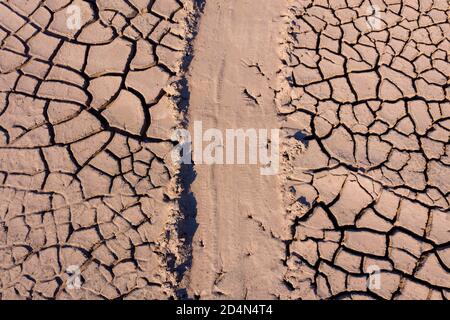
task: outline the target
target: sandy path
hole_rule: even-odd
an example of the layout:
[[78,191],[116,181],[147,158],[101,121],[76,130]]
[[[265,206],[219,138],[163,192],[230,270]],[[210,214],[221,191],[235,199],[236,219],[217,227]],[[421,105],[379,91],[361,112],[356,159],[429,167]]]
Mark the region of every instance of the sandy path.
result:
[[[192,187],[197,203],[197,222],[199,226],[194,238],[193,251],[193,264],[189,281],[190,294],[206,298],[273,298],[285,288],[282,282],[285,245],[279,239],[285,232],[281,196],[277,189],[279,182],[277,176],[260,176],[259,166],[241,165],[195,165],[197,177]],[[276,110],[273,104],[273,90],[275,75],[279,62],[276,50],[281,22],[280,17],[284,8],[283,1],[263,0],[256,8],[251,0],[216,1],[207,1],[198,36],[194,45],[195,52],[189,79],[191,94],[189,117],[191,131],[195,121],[202,121],[203,129],[218,128],[223,132],[228,128],[268,128],[277,128]],[[252,103],[244,94],[245,89],[257,98],[258,103]],[[259,64],[262,72],[258,71],[252,64]]]

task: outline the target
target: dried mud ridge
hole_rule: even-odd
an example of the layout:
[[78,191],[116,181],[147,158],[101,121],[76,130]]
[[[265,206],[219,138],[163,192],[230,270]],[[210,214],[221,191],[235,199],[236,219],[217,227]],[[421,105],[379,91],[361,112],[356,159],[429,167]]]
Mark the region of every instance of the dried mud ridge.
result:
[[[287,248],[285,281],[291,292],[290,298],[317,298],[448,299],[450,295],[450,178],[450,130],[449,43],[450,25],[448,21],[449,7],[447,1],[376,1],[380,14],[379,29],[372,30],[367,18],[371,13],[369,2],[356,1],[300,1],[291,8],[289,19],[289,37],[284,50],[284,70],[286,84],[278,95],[279,111],[285,130],[291,132],[284,154],[286,182],[284,191],[287,211],[292,219],[292,239],[286,241]],[[372,265],[381,269],[381,289],[367,289],[367,279]],[[296,136],[291,133],[299,129]]]
[[[203,1],[183,0],[99,0],[95,1],[47,0],[7,0],[0,2],[0,299],[166,299],[187,298],[182,277],[192,262],[190,243],[195,229],[195,200],[188,189],[195,176],[194,168],[174,165],[170,156],[173,128],[186,126],[185,110],[189,107],[189,86],[184,75],[190,63],[198,7]],[[288,292],[273,296],[286,299],[377,298],[449,299],[450,295],[450,167],[449,8],[446,0],[377,1],[382,20],[380,30],[370,31],[367,24],[367,3],[360,0],[334,1],[294,1],[286,20],[282,57],[284,66],[279,75],[284,83],[276,93],[280,123],[287,135],[284,144],[283,194],[286,211],[279,214],[290,221],[291,238],[280,239],[286,246],[284,285]],[[72,30],[67,27],[67,8],[75,3],[82,11],[81,29]],[[370,265],[381,268],[381,289],[368,289],[367,282]],[[73,265],[80,268],[82,289],[72,291],[67,285]],[[257,105],[259,100],[245,89],[242,94]]]

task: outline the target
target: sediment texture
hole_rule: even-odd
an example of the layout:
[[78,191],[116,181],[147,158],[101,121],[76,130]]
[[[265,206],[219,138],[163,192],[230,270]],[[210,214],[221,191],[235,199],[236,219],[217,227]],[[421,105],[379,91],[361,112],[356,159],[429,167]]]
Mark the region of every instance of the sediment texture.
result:
[[[283,126],[288,133],[285,145],[285,205],[292,220],[292,238],[287,243],[287,258],[288,271],[285,278],[291,289],[290,298],[317,298],[448,299],[450,294],[450,212],[450,166],[449,39],[450,25],[448,21],[449,5],[447,1],[372,1],[379,14],[375,15],[368,1],[298,1],[293,4],[288,20],[290,36],[284,48],[284,75],[287,81],[278,95],[279,113],[284,122]],[[368,288],[367,280],[373,266],[381,270],[381,288]]]
[[[450,295],[450,126],[449,2],[445,0],[94,0],[0,0],[0,299],[449,299]],[[259,165],[210,165],[195,163],[180,166],[172,161],[175,128],[188,128],[192,134],[196,120],[206,129],[282,129],[281,169],[277,175],[262,176]],[[379,271],[379,284],[370,282],[374,271]]]
[[[172,129],[179,124],[179,114],[174,100],[179,98],[178,89],[188,35],[187,22],[192,15],[193,5],[190,0],[70,1],[13,0],[0,2],[0,299],[90,298],[113,299],[121,298],[164,299],[176,297],[177,277],[176,267],[183,263],[182,240],[178,239],[177,224],[180,217],[177,200],[179,192],[176,182],[178,167],[172,163],[168,154],[174,145],[171,139]],[[67,290],[67,280],[77,267],[81,276],[81,290]],[[74,28],[68,17],[77,12],[70,9],[74,4],[80,9],[81,25]]]

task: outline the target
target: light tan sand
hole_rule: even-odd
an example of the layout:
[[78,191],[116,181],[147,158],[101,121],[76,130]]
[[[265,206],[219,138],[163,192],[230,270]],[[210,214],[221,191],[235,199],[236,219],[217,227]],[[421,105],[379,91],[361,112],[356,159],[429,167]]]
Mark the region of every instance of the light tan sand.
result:
[[[450,299],[450,78],[449,5],[447,0],[370,1],[354,0],[203,0],[99,0],[95,2],[62,0],[6,0],[0,2],[0,299]],[[280,168],[276,175],[261,175],[261,164],[208,164],[177,165],[171,155],[175,129],[185,127],[194,135],[195,122],[201,121],[204,129],[281,129]]]
[[[0,2],[1,39],[0,62],[0,299],[118,299],[166,299],[177,296],[177,266],[184,263],[183,245],[178,236],[177,225],[182,216],[178,209],[179,188],[176,184],[178,168],[171,160],[170,153],[174,144],[171,138],[173,129],[179,125],[177,106],[172,100],[178,97],[177,88],[182,74],[181,67],[189,33],[187,23],[192,20],[193,6],[191,1],[160,0],[156,1],[74,1],[14,1]],[[81,19],[79,29],[73,31],[67,18],[75,14],[78,7]]]
[[[240,165],[195,165],[197,177],[192,186],[197,203],[197,222],[199,226],[194,238],[193,251],[193,266],[189,274],[189,287],[191,294],[206,298],[266,299],[274,298],[286,289],[282,283],[285,267],[283,263],[285,246],[279,239],[289,235],[283,212],[281,195],[279,191],[279,181],[277,176],[262,176],[258,166]],[[287,5],[282,1],[261,1],[256,9],[253,1],[217,1],[208,1],[200,24],[199,33],[194,43],[194,58],[188,79],[190,86],[191,96],[188,116],[192,131],[194,121],[202,121],[204,129],[217,128],[222,131],[229,128],[278,128],[273,88],[277,81],[276,73],[281,65],[276,46],[283,26],[282,14]],[[248,100],[245,90],[257,96],[257,103]],[[251,65],[260,65],[263,74]]]

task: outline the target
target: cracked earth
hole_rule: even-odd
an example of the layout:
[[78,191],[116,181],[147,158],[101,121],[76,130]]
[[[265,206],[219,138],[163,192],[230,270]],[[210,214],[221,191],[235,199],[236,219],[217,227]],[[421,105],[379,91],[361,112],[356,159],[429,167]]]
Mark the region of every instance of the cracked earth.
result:
[[[448,0],[257,0],[205,0],[0,0],[0,299],[446,299],[450,299],[450,29]],[[176,127],[193,131],[194,121],[202,121],[205,128],[281,128],[281,168],[277,175],[261,176],[258,167],[250,165],[179,165],[171,158]],[[81,20],[75,29],[68,21],[72,8],[78,8]],[[374,269],[380,285],[373,286]]]

